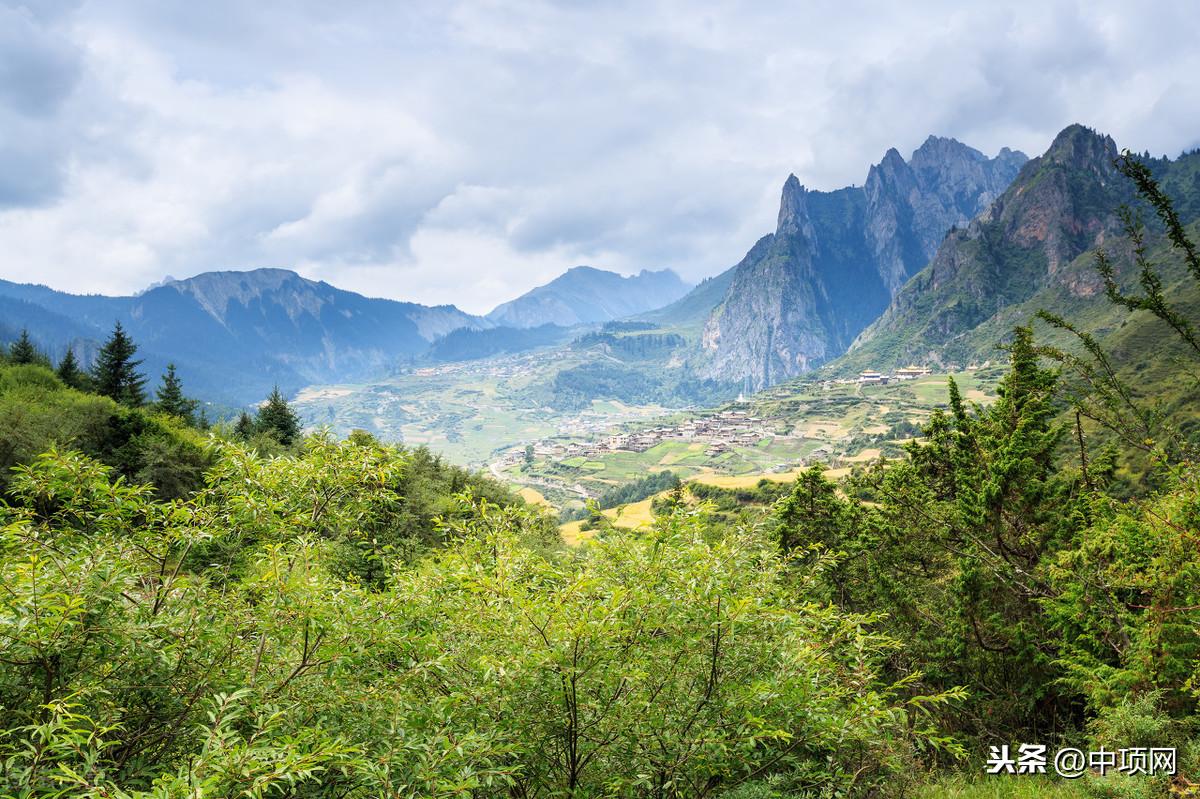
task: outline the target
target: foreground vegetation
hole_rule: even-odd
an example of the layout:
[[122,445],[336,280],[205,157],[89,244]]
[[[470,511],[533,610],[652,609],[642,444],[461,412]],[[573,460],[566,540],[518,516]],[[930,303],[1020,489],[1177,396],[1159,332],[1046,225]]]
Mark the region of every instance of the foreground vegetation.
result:
[[[1169,415],[1140,413],[1107,355],[1082,333],[1076,350],[1048,349],[1018,327],[994,403],[971,404],[951,379],[947,409],[934,412],[900,458],[861,467],[835,484],[818,465],[788,484],[672,489],[647,502],[655,520],[639,531],[618,530],[595,512],[596,537],[578,548],[563,547],[551,519],[488,480],[445,466],[425,451],[384,446],[368,435],[299,437],[281,396],[234,427],[206,432],[123,388],[116,398],[82,392],[35,362],[0,368],[0,436],[9,459],[0,508],[0,795],[24,797],[608,797],[764,799],[848,796],[1149,797],[1193,791],[1200,771],[1200,480],[1190,428]],[[1022,742],[1085,747],[1175,747],[1180,758],[1177,777],[1087,773],[1078,783],[1025,775],[982,776],[988,747]],[[1128,295],[1115,266],[1102,264],[1111,298],[1193,344],[1192,323],[1171,304],[1144,257],[1132,261],[1141,294]],[[1200,260],[1163,198],[1139,183],[1188,273],[1200,282]],[[1132,495],[1117,474],[1134,455],[1150,479]],[[661,474],[629,491],[660,490]]]

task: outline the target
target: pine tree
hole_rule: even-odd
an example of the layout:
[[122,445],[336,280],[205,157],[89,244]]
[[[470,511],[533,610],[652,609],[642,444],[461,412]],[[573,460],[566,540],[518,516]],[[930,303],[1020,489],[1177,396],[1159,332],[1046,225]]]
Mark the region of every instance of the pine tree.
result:
[[13,343],[10,348],[9,357],[11,363],[19,365],[32,364],[48,364],[48,359],[40,353],[30,339],[27,329],[23,329],[17,342]]
[[136,368],[143,362],[133,358],[137,350],[136,345],[124,330],[121,324],[117,321],[112,334],[101,349],[92,371],[92,375],[97,393],[107,396],[120,403],[135,407],[145,404],[144,377]]
[[269,396],[266,403],[260,410],[258,415],[257,426],[258,431],[268,433],[285,446],[289,446],[300,437],[300,422],[297,415],[288,404],[276,386]]
[[237,438],[243,441],[248,441],[253,435],[255,431],[255,422],[248,412],[243,411],[234,427],[234,433]]
[[838,498],[836,485],[823,476],[824,466],[817,465],[810,468],[797,477],[791,491],[777,506],[776,515],[778,522],[777,534],[781,548],[789,553],[794,547],[808,547],[817,543],[828,544],[830,538],[837,534],[840,520],[845,513],[842,502]]
[[72,348],[68,347],[66,353],[60,361],[56,371],[60,380],[69,387],[84,391],[88,384],[88,376],[80,367]]
[[188,398],[184,395],[181,382],[177,375],[175,364],[169,363],[166,370],[161,379],[161,384],[156,393],[158,409],[165,413],[179,417],[189,424],[193,424],[196,401]]

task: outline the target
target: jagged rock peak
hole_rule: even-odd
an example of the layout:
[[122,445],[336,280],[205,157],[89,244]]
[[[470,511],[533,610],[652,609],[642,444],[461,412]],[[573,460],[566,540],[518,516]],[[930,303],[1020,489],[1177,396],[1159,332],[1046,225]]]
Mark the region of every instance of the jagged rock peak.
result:
[[950,137],[943,137],[931,135],[913,152],[910,161],[915,168],[927,163],[940,161],[955,160],[988,161],[987,157],[981,152]]
[[785,182],[782,190],[780,208],[777,221],[777,233],[784,234],[797,232],[803,229],[807,215],[806,199],[807,189],[802,185],[794,174],[790,174]]
[[1059,133],[1043,157],[1043,162],[1058,163],[1083,168],[1093,167],[1099,163],[1109,164],[1119,155],[1116,145],[1112,137],[1077,123],[1068,126]]

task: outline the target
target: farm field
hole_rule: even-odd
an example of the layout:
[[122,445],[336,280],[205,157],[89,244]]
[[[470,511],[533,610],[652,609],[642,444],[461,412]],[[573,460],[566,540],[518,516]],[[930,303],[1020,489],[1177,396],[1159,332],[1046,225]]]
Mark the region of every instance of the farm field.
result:
[[[668,470],[685,480],[719,481],[727,486],[751,485],[762,477],[786,481],[806,465],[819,461],[836,468],[901,454],[903,444],[919,431],[933,409],[948,404],[947,375],[932,374],[915,380],[878,385],[800,379],[768,389],[742,402],[729,403],[709,411],[598,399],[577,410],[555,409],[545,390],[560,370],[574,368],[587,357],[566,347],[517,355],[415,368],[371,384],[308,387],[295,400],[306,426],[330,428],[338,436],[355,429],[367,430],[384,441],[429,447],[459,465],[488,471],[523,492],[528,502],[562,510],[582,509],[585,501],[652,473]],[[988,402],[997,373],[986,369],[953,374],[967,401]],[[636,446],[601,444],[613,437],[650,437]]]
[[[553,506],[565,509],[582,508],[585,496],[601,496],[605,491],[661,470],[670,470],[683,480],[695,479],[725,488],[749,486],[764,478],[786,483],[808,464],[820,461],[833,468],[835,477],[855,464],[864,464],[882,457],[895,457],[927,421],[932,410],[948,405],[947,375],[931,375],[920,379],[886,385],[828,384],[800,381],[764,391],[746,403],[725,406],[742,409],[760,437],[752,443],[732,441],[714,453],[711,440],[682,440],[668,437],[640,452],[624,450],[591,452],[570,457],[538,456],[530,463],[509,463],[496,474],[516,485],[536,485]],[[987,372],[969,371],[952,375],[967,401],[985,403],[991,400],[995,376]],[[644,423],[647,430],[684,423],[703,414],[677,414],[670,423],[657,419]],[[563,436],[549,441],[568,442],[571,437]]]
[[485,467],[499,451],[563,435],[588,436],[616,425],[663,417],[678,409],[655,404],[639,405],[610,400],[594,400],[589,407],[568,411],[555,409],[546,403],[545,386],[560,369],[569,368],[585,360],[580,354],[562,349],[416,368],[373,383],[307,387],[293,401],[306,427],[327,428],[340,437],[355,429],[365,430],[385,441],[415,446],[425,445],[459,465],[475,468]]

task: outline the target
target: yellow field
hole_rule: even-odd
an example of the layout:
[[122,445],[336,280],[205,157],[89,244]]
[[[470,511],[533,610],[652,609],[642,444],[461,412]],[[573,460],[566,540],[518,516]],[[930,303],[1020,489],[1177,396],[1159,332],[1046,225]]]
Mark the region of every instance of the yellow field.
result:
[[656,496],[633,503],[604,511],[605,515],[612,519],[616,526],[633,529],[652,524],[654,517],[651,505]]
[[[785,483],[794,481],[804,470],[800,469],[787,472],[773,473],[761,473],[741,475],[722,475],[710,473],[702,473],[690,479],[694,481],[720,488],[747,488],[755,486],[762,478],[774,482]],[[826,469],[824,474],[827,479],[836,480],[850,473],[848,468]],[[879,455],[877,450],[874,455]]]
[[[762,479],[780,483],[793,482],[804,470],[795,470],[781,473],[761,473],[741,475],[722,475],[711,473],[703,473],[690,478],[689,482],[698,482],[720,488],[732,489],[753,487]],[[661,492],[655,496],[633,503],[601,511],[617,527],[633,530],[652,524],[654,520],[652,505],[654,499],[669,492]],[[573,521],[560,526],[560,535],[569,546],[576,546],[594,535],[594,531],[582,529],[583,521]],[[825,469],[824,475],[827,479],[836,480],[849,474],[850,468]],[[879,456],[879,450],[869,450],[860,454],[859,459],[866,460]]]
[[566,523],[560,526],[560,535],[566,544],[573,547],[578,545],[583,541],[591,537],[595,533],[592,531],[582,531],[583,520]]
[[[602,511],[603,515],[609,519],[616,527],[633,530],[653,523],[654,519],[652,508],[652,502],[660,494],[637,502]],[[583,521],[573,521],[560,526],[560,535],[568,545],[575,546],[594,535],[594,530],[582,530]]]
[[539,491],[529,487],[521,487],[518,492],[519,496],[531,505],[540,505],[550,507],[550,503],[546,499]]

